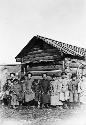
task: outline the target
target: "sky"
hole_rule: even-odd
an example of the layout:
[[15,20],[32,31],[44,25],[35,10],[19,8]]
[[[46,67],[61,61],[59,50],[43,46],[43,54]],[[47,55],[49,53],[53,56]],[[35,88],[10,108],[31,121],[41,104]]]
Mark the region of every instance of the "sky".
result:
[[82,47],[86,48],[86,0],[0,0],[0,64],[16,63],[15,57],[21,50],[29,41],[34,35],[40,35],[46,37],[63,42]]

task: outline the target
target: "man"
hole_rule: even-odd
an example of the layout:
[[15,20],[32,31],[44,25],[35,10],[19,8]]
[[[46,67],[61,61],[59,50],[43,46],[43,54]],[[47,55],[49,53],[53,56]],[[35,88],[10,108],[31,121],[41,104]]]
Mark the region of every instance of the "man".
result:
[[41,80],[40,80],[39,84],[39,88],[41,92],[40,103],[41,101],[40,105],[41,109],[44,105],[46,108],[50,106],[50,82],[47,78],[47,75],[45,74],[42,75],[43,79]]

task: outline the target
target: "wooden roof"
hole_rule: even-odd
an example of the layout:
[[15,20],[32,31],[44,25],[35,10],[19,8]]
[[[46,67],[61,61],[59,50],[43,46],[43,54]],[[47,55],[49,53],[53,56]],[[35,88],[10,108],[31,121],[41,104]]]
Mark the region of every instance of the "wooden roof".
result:
[[34,36],[28,43],[20,52],[15,58],[21,58],[26,55],[31,48],[34,44],[36,41],[38,43],[41,39],[41,42],[45,42],[50,45],[56,48],[57,48],[67,54],[73,55],[76,56],[85,57],[86,49],[84,48],[79,47],[70,45],[71,44],[67,44],[59,41],[54,40],[44,37],[37,35],[38,36]]

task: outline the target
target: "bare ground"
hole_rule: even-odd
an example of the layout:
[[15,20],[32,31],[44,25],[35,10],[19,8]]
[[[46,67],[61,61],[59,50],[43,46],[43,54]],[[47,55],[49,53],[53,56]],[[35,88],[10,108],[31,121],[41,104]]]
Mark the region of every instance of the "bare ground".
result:
[[55,121],[59,121],[57,122],[62,121],[68,119],[69,119],[73,116],[74,112],[77,112],[78,111],[80,107],[76,107],[73,109],[61,109],[57,107],[58,108],[41,109],[33,108],[33,107],[29,109],[28,109],[24,107],[21,109],[9,109],[6,107],[0,106],[0,112],[1,122],[0,124],[4,125],[8,123],[8,125],[11,125],[9,124],[14,125],[51,125],[55,123]]

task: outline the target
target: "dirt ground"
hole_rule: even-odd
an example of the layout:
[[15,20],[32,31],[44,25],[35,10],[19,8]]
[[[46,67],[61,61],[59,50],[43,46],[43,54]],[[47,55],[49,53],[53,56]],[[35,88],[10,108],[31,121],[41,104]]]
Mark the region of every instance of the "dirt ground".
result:
[[45,109],[47,108],[42,109],[38,109],[33,107],[28,109],[25,107],[20,108],[22,109],[9,109],[6,107],[0,105],[0,125],[11,125],[9,124],[14,125],[54,125],[58,123],[58,125],[59,125],[65,120],[70,119],[72,118],[74,114],[78,114],[78,112],[80,109],[80,107],[76,107],[73,109],[61,109],[57,107],[58,108],[53,108]]

